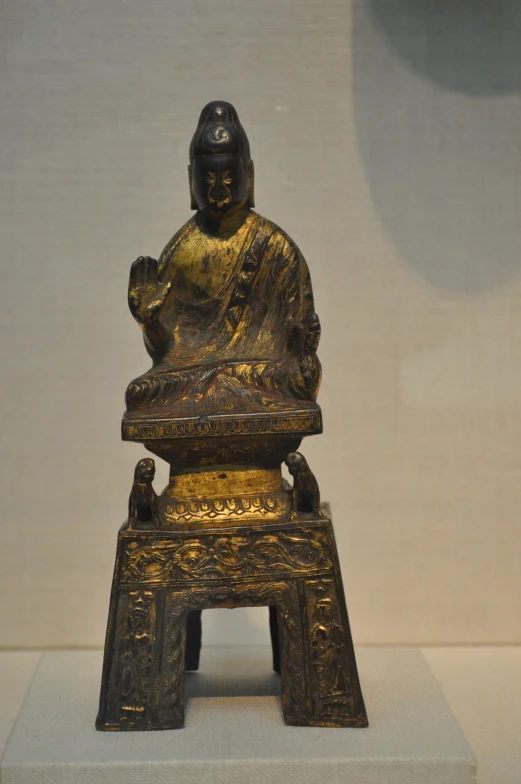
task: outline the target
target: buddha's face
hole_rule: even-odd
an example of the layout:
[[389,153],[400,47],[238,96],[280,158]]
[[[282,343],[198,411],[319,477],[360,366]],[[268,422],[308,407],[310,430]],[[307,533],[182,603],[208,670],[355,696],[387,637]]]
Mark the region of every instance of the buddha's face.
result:
[[249,177],[241,155],[225,154],[212,154],[210,155],[196,155],[193,160],[191,171],[191,185],[193,194],[200,210],[207,209],[217,212],[226,212],[235,207],[246,204],[249,192]]

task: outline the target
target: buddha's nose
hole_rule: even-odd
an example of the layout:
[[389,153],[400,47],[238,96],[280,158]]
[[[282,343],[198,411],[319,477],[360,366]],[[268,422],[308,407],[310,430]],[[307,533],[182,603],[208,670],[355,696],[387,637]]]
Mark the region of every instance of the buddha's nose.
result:
[[215,186],[213,195],[216,202],[220,204],[221,203],[226,204],[230,199],[230,194],[228,189],[219,183]]

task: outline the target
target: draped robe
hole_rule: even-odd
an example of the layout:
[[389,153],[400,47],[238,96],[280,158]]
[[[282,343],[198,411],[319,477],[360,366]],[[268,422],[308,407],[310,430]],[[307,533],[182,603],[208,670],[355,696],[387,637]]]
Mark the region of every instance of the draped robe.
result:
[[171,280],[173,285],[160,315],[162,333],[168,335],[168,341],[161,352],[152,346],[145,332],[145,344],[155,363],[148,372],[131,382],[127,390],[127,414],[160,416],[197,416],[220,413],[253,413],[258,411],[302,409],[304,400],[314,402],[320,381],[320,364],[316,356],[316,343],[310,348],[309,336],[319,322],[315,314],[309,270],[301,253],[289,237],[273,223],[251,211],[237,233],[235,244],[239,249],[230,272],[219,291],[208,296],[204,291],[194,296],[194,289],[179,284],[178,257],[183,244],[192,232],[199,231],[193,218],[187,222],[166,246],[158,262],[158,277],[161,282]]

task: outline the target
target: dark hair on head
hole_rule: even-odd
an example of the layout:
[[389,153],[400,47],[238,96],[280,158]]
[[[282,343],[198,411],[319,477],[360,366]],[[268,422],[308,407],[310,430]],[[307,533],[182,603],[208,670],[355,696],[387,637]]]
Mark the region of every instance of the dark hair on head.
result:
[[197,127],[190,145],[190,161],[192,162],[195,155],[220,153],[237,154],[241,155],[245,166],[250,162],[250,151],[248,139],[238,117],[236,110],[230,103],[223,101],[212,101],[205,106],[200,115]]

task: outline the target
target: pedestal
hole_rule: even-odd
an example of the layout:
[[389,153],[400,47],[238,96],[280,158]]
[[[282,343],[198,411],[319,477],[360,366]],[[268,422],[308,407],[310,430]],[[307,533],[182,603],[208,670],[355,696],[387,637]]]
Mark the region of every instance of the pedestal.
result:
[[194,624],[188,624],[189,638],[187,642],[187,620],[194,612],[219,607],[270,606],[275,671],[280,671],[285,723],[304,726],[366,727],[367,719],[358,676],[329,508],[323,503],[319,516],[306,515],[271,524],[215,524],[211,527],[134,530],[125,527],[120,531],[108,625],[97,728],[104,730],[149,730],[182,728],[184,721],[185,672],[197,666],[200,638]]

